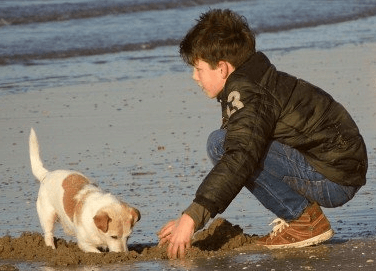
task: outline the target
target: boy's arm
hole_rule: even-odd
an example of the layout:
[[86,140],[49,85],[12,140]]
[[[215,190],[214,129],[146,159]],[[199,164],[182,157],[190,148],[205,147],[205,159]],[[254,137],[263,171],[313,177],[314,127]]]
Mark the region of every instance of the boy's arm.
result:
[[183,213],[189,215],[193,220],[195,224],[195,228],[194,230],[195,232],[203,228],[210,218],[210,213],[206,208],[201,205],[197,203],[193,202]]
[[221,98],[223,101],[227,101],[227,110],[229,118],[227,124],[227,130],[225,144],[225,152],[221,159],[206,177],[198,188],[194,202],[205,207],[211,213],[211,217],[223,212],[244,186],[246,182],[257,170],[270,142],[273,138],[274,129],[281,109],[276,99],[261,86],[251,82],[240,81],[238,77],[235,82],[227,87]]

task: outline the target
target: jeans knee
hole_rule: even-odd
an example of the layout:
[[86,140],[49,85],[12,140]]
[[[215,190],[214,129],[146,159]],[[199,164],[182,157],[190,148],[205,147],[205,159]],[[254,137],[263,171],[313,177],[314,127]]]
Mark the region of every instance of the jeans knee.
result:
[[220,160],[224,152],[224,143],[226,132],[227,131],[223,129],[219,129],[210,133],[208,137],[207,144],[207,153],[210,159],[214,165]]
[[334,208],[339,207],[345,204],[351,200],[355,195],[359,189],[359,187],[353,186],[346,186],[336,185],[333,189],[333,185],[330,190],[328,188],[327,195],[328,195],[327,202],[327,206],[323,205],[321,206],[328,208]]

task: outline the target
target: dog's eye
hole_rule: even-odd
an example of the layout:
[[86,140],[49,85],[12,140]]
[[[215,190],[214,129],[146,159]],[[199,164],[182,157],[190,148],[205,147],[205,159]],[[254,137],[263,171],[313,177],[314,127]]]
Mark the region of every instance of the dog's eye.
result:
[[118,240],[118,236],[111,236],[111,238],[116,240],[117,238]]

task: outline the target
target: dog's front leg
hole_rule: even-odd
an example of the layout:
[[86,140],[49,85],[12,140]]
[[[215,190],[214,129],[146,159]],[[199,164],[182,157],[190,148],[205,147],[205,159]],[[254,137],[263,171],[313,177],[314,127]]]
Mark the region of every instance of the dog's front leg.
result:
[[49,246],[53,248],[54,249],[56,249],[54,242],[54,237],[52,232],[46,232],[45,235],[45,242],[46,246]]

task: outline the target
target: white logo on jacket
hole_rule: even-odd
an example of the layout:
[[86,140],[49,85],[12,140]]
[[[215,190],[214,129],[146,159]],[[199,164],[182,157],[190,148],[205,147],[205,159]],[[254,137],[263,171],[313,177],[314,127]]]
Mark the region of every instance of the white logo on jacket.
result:
[[237,91],[233,91],[228,95],[227,104],[227,113],[228,117],[229,117],[238,110],[239,110],[244,107],[244,105],[240,100],[241,96],[239,92]]

